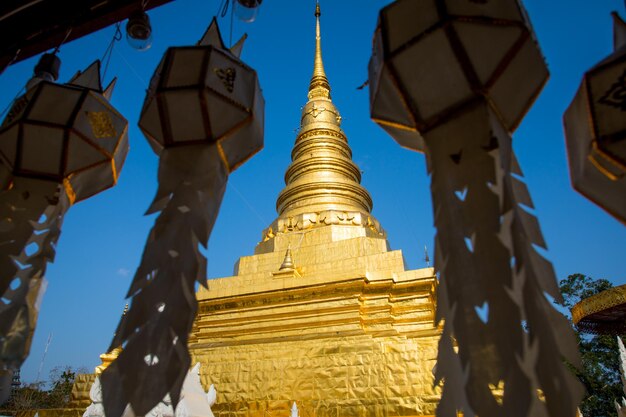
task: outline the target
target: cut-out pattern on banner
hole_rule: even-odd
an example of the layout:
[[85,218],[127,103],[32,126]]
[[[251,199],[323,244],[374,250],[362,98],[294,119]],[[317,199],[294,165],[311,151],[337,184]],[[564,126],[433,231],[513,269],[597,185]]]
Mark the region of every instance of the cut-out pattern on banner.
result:
[[56,84],[36,75],[29,83],[26,93],[15,101],[0,129],[0,370],[11,372],[19,368],[28,355],[37,320],[40,302],[46,287],[45,274],[47,263],[54,260],[56,243],[60,235],[64,216],[71,205],[94,195],[115,185],[128,151],[127,122],[109,103],[115,81],[103,90],[100,75],[100,62],[96,61],[83,72],[79,72],[66,84]]
[[151,81],[140,117],[139,126],[160,159],[158,174],[158,191],[147,213],[159,213],[149,234],[141,260],[128,293],[132,300],[129,311],[121,320],[110,349],[123,345],[123,350],[115,361],[102,373],[103,401],[107,417],[120,417],[129,404],[134,415],[145,415],[168,394],[174,407],[178,404],[182,385],[190,365],[187,343],[197,308],[195,283],[206,286],[207,261],[200,251],[200,245],[206,247],[221,204],[229,174],[262,148],[264,103],[256,72],[239,60],[243,39],[229,50],[225,48],[215,19],[197,46],[168,48]]
[[548,298],[559,300],[560,294],[552,266],[537,250],[546,248],[526,185],[512,149],[510,133],[517,127],[546,82],[548,72],[523,6],[518,0],[483,1],[467,0],[399,0],[381,10],[370,63],[370,97],[372,118],[401,145],[426,154],[431,181],[436,237],[435,265],[441,274],[437,319],[444,324],[435,373],[437,382],[443,382],[443,393],[437,412],[437,416],[456,416],[459,411],[465,416],[550,417],[574,417],[583,389],[563,363],[563,358],[574,364],[580,363],[575,339],[567,321],[552,305]]

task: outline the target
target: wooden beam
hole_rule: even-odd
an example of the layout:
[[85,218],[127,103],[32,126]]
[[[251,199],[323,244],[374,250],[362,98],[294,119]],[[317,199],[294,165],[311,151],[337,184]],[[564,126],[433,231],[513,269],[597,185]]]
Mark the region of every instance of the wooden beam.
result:
[[[0,74],[10,64],[21,61],[91,33],[128,18],[131,13],[141,8],[141,3],[137,0],[1,0],[0,5]],[[146,10],[160,6],[174,0],[151,0],[147,5]]]

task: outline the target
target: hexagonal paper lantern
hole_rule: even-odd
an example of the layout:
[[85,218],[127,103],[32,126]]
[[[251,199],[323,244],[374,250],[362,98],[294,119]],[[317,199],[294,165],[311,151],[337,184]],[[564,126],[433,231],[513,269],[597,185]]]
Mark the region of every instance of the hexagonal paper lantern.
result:
[[[114,185],[128,152],[127,121],[107,102],[113,87],[113,83],[104,91],[101,86],[99,61],[95,62],[83,72],[78,72],[65,86],[48,81],[55,79],[59,61],[52,54],[44,55],[35,70],[36,74],[28,83],[26,93],[15,101],[0,128],[0,224],[0,294],[2,301],[0,311],[0,369],[18,369],[28,354],[37,320],[40,300],[47,263],[53,261],[64,217],[71,204],[89,197]],[[44,70],[48,63],[56,64],[52,72]]]
[[564,121],[571,179],[575,189],[600,206],[626,225],[626,23],[614,12],[615,52],[595,66],[584,75],[581,85],[564,116]]
[[71,202],[80,201],[115,185],[128,151],[127,121],[108,101],[114,82],[104,91],[100,82],[100,62],[96,61],[83,72],[79,72],[65,85],[41,81],[16,100],[0,128],[0,156],[11,169],[13,176],[21,176],[63,183]]
[[[566,321],[541,294],[560,297],[552,265],[537,252],[536,246],[545,247],[538,220],[524,209],[533,205],[513,151],[511,133],[519,124],[548,79],[547,68],[520,0],[397,0],[380,11],[369,68],[371,117],[402,146],[427,153],[435,225],[437,230],[435,266],[441,272],[437,318],[443,321],[443,333],[438,353],[436,384],[444,381],[437,415],[529,415],[573,416],[583,390],[561,360],[576,364],[578,359],[574,337]],[[491,387],[499,381],[504,383],[502,403],[494,401]],[[538,349],[533,357],[524,347],[531,342]],[[545,394],[545,402],[535,400],[538,389]],[[489,306],[488,316],[480,316],[479,309]]]
[[128,293],[132,300],[129,311],[120,322],[111,347],[124,346],[123,353],[102,373],[104,408],[108,417],[121,417],[128,403],[136,415],[145,415],[168,394],[176,406],[183,381],[191,360],[187,347],[187,343],[197,309],[197,301],[194,295],[196,282],[206,286],[207,261],[198,246],[206,246],[219,211],[229,174],[262,148],[264,102],[255,71],[239,60],[243,39],[229,50],[224,47],[215,18],[197,46],[168,48],[153,77],[140,115],[139,126],[159,157],[158,190],[148,213],[159,212],[146,243],[142,258]]
[[512,132],[518,125],[547,80],[548,72],[523,6],[516,0],[399,0],[382,9],[374,38],[373,54],[369,66],[371,117],[404,147],[424,151],[422,134],[450,118],[477,100],[486,99],[496,111],[507,129]]
[[230,51],[223,45],[215,19],[197,46],[169,48],[162,59],[152,79],[140,118],[139,126],[148,139],[155,152],[160,153],[163,148],[216,142],[230,171],[234,170],[263,147],[263,121],[264,103],[256,72],[239,59],[242,41]]

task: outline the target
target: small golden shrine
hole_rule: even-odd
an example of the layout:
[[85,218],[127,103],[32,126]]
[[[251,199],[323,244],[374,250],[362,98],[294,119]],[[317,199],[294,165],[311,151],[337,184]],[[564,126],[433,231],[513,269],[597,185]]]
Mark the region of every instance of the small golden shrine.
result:
[[441,393],[434,386],[433,369],[435,365],[440,329],[434,326],[437,281],[433,269],[406,270],[402,252],[390,250],[385,233],[371,213],[373,204],[370,195],[360,184],[361,172],[351,158],[351,150],[341,126],[341,117],[331,98],[331,88],[325,73],[321,54],[320,9],[316,8],[316,45],[313,75],[292,154],[292,162],[285,174],[286,185],[277,198],[278,218],[266,229],[253,255],[240,258],[235,267],[234,276],[210,280],[208,290],[202,289],[197,293],[199,309],[190,340],[193,363],[201,362],[201,381],[205,388],[214,383],[218,393],[217,402],[212,408],[216,417],[289,416],[294,401],[301,417],[378,416],[433,416]]

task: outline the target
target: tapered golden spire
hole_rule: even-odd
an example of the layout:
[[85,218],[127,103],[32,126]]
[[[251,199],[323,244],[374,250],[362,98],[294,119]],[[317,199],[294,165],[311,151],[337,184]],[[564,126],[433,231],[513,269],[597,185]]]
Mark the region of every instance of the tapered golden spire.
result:
[[316,45],[315,54],[313,75],[310,82],[308,98],[311,99],[315,97],[321,97],[330,98],[330,86],[324,70],[321,47],[321,36],[320,21],[321,11],[319,3],[317,1],[315,10],[316,24]]
[[[279,235],[333,225],[346,226],[352,230],[336,235],[345,238],[367,235],[385,236],[378,223],[370,214],[373,205],[371,197],[365,188],[360,185],[361,173],[357,166],[352,160],[352,152],[341,126],[341,117],[331,98],[330,92],[331,88],[324,69],[321,50],[320,7],[318,2],[315,9],[316,25],[315,54],[313,73],[308,90],[308,100],[302,110],[300,127],[292,153],[292,162],[285,174],[286,185],[277,198],[276,206],[279,216],[264,232],[264,242]],[[270,250],[269,246],[265,245],[257,250],[263,251]]]
[[371,195],[360,185],[361,176],[358,168],[351,159],[352,154],[344,133],[341,128],[341,116],[331,100],[330,93],[330,85],[324,70],[321,48],[320,7],[318,2],[315,9],[316,25],[316,35],[314,67],[308,94],[308,102],[303,106],[300,130],[292,154],[292,162],[285,175],[286,186],[280,194],[277,201],[277,210],[281,216],[292,216],[329,210],[369,213],[372,207]]

